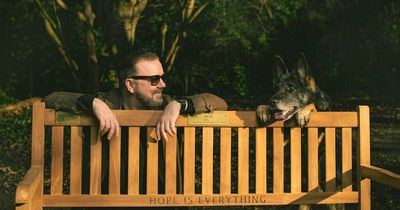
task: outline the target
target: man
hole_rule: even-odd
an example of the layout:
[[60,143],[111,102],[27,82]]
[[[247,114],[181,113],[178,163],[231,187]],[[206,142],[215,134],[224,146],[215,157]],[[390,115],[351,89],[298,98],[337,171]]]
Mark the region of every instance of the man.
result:
[[[186,97],[173,99],[169,96],[163,94],[163,90],[166,86],[164,79],[165,75],[161,64],[158,57],[152,53],[147,52],[136,55],[129,55],[123,59],[119,66],[119,78],[120,88],[112,90],[108,92],[101,92],[96,95],[61,92],[55,92],[45,97],[46,108],[50,108],[77,113],[85,111],[91,111],[98,119],[100,123],[99,130],[101,135],[106,135],[107,139],[112,139],[113,135],[119,135],[120,129],[117,119],[111,109],[140,110],[163,110],[162,114],[156,127],[156,136],[157,140],[163,139],[167,141],[168,137],[177,134],[175,123],[180,114],[193,114],[205,112],[211,112],[215,110],[227,110],[227,105],[225,101],[217,96],[209,93],[205,93]],[[141,138],[140,159],[145,161],[146,138]],[[142,194],[145,190],[145,174],[140,174],[140,191]],[[160,172],[164,172],[163,155],[159,154]],[[121,170],[122,177],[121,182],[126,182],[126,168],[122,167]],[[141,161],[140,172],[144,172],[145,162]],[[107,186],[103,181],[103,190],[107,192]],[[122,159],[122,165],[126,164],[126,157]],[[159,182],[163,183],[163,178],[160,174]],[[105,149],[103,155],[107,156],[107,149]],[[123,131],[121,141],[125,140]],[[160,148],[160,153],[165,152]],[[126,185],[121,183],[122,188]]]
[[156,128],[157,140],[163,139],[167,141],[169,135],[175,135],[176,131],[175,122],[180,114],[193,114],[205,112],[211,112],[215,110],[227,110],[227,105],[225,101],[217,96],[207,93],[181,98],[172,99],[170,96],[161,94],[166,86],[164,79],[165,75],[161,64],[157,55],[147,52],[141,54],[128,56],[123,59],[119,67],[119,80],[120,88],[112,90],[106,93],[99,93],[96,96],[84,94],[57,92],[51,94],[45,98],[46,107],[58,110],[68,111],[76,113],[83,111],[92,111],[94,115],[98,118],[100,125],[99,130],[101,135],[108,133],[107,138],[111,139],[113,135],[118,135],[120,127],[117,120],[111,109],[119,109],[136,110],[149,109],[153,110],[164,109]]

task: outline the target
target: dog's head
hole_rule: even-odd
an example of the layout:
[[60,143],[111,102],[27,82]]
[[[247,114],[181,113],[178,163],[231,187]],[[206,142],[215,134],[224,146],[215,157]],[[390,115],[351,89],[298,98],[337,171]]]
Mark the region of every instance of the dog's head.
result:
[[318,88],[310,70],[308,63],[303,53],[298,60],[296,69],[290,72],[288,70],[282,58],[278,56],[274,57],[276,62],[273,73],[273,83],[274,95],[270,98],[269,105],[271,114],[274,116],[275,120],[285,120],[289,119],[293,116],[303,107],[309,104],[314,103],[319,110],[324,110],[328,108],[329,104],[329,97]]

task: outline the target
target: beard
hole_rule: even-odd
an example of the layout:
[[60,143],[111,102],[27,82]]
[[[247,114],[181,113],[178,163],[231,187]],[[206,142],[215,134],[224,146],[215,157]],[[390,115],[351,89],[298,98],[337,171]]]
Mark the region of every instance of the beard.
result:
[[162,94],[162,90],[155,90],[151,92],[151,97],[146,96],[140,91],[139,90],[136,94],[137,100],[147,108],[145,109],[160,109],[163,103],[163,98],[154,98],[156,97],[155,94]]

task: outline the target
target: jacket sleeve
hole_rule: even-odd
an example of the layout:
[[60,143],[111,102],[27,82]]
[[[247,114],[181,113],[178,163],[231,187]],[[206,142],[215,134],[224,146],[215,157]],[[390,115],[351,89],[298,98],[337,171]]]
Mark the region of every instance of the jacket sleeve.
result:
[[43,101],[45,102],[46,108],[49,108],[57,110],[70,112],[77,113],[81,113],[82,111],[77,110],[76,105],[77,102],[79,98],[86,94],[67,92],[53,92],[44,98]]
[[217,111],[225,111],[229,108],[225,100],[213,94],[209,93],[201,93],[203,94],[198,94],[191,96],[186,97],[190,99],[191,99],[193,103],[194,109],[195,110],[194,114]]

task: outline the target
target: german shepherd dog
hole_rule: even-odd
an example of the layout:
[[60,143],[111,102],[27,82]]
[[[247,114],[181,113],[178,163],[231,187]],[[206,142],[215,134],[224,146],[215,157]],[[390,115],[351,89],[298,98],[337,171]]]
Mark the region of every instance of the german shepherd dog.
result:
[[[296,125],[302,127],[306,126],[310,119],[310,113],[319,110],[326,110],[329,108],[330,100],[329,96],[317,86],[310,70],[310,67],[303,53],[302,52],[297,62],[297,66],[293,71],[289,72],[282,58],[278,56],[275,56],[275,66],[273,70],[273,83],[274,95],[269,100],[268,104],[258,106],[256,112],[258,120],[263,124],[271,123],[278,120],[285,121],[285,125],[292,126]],[[329,209],[344,209],[344,205],[328,205]],[[310,209],[310,205],[300,205],[299,209],[303,210]],[[325,133],[321,133],[318,140],[320,143]],[[319,162],[323,162],[321,158]],[[285,140],[285,145],[288,143]]]
[[273,84],[274,94],[266,105],[259,105],[256,112],[258,120],[263,124],[278,120],[284,121],[289,120],[287,123],[297,123],[298,126],[302,127],[306,126],[309,121],[311,112],[317,110],[326,110],[329,106],[330,99],[328,95],[319,89],[311,73],[309,65],[303,53],[302,52],[297,63],[297,67],[294,71],[289,72],[282,58],[278,56],[275,56],[275,67],[273,71]]

